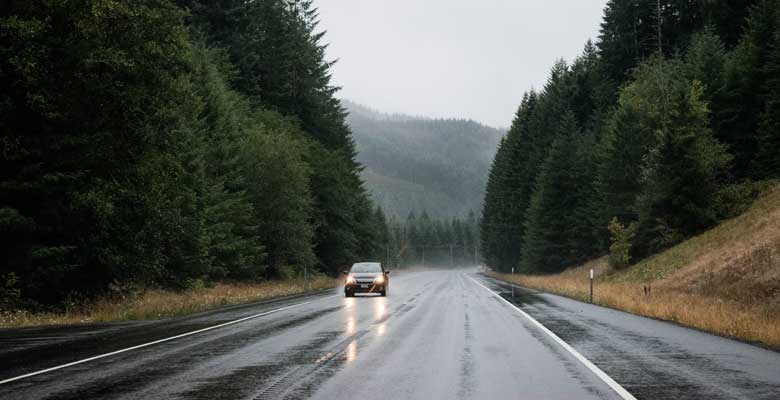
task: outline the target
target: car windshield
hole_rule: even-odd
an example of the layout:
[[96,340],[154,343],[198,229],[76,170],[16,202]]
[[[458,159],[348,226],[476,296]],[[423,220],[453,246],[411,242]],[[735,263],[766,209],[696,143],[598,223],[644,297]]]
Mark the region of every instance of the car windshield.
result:
[[382,272],[381,264],[377,263],[356,263],[351,267],[351,272]]

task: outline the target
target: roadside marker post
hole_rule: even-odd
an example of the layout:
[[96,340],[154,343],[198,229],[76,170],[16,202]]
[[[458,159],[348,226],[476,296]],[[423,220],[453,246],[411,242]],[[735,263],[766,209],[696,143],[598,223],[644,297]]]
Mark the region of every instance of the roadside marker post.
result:
[[589,298],[591,305],[593,302],[593,288],[594,270],[592,269],[590,269],[589,278],[590,276],[590,294]]

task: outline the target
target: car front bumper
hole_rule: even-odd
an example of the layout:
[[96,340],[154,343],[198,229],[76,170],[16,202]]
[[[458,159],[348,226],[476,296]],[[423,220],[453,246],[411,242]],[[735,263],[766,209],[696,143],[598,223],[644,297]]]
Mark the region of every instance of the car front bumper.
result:
[[358,293],[379,293],[385,290],[385,284],[361,283],[351,284],[345,285],[345,292]]

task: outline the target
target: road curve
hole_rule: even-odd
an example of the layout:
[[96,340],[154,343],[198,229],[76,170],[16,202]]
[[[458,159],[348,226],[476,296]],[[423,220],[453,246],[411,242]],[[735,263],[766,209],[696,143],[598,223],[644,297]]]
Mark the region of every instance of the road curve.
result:
[[[365,397],[395,399],[486,399],[490,398],[551,399],[626,399],[597,373],[601,371],[633,396],[642,399],[715,398],[775,399],[780,391],[780,354],[661,322],[504,285],[469,271],[398,272],[392,275],[388,297],[346,298],[337,290],[199,314],[173,320],[71,327],[0,330],[0,381],[126,349],[130,350],[17,380],[0,385],[0,399],[281,399]],[[531,318],[539,321],[552,332],[537,326]],[[191,335],[185,335],[222,324],[228,324]]]

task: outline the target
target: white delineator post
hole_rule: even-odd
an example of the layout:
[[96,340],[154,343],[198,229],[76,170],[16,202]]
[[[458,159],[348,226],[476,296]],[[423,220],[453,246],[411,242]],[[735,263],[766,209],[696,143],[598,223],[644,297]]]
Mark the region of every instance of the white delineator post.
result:
[[593,288],[594,270],[592,269],[590,269],[590,275],[589,273],[590,281],[590,302],[592,305],[593,301]]

